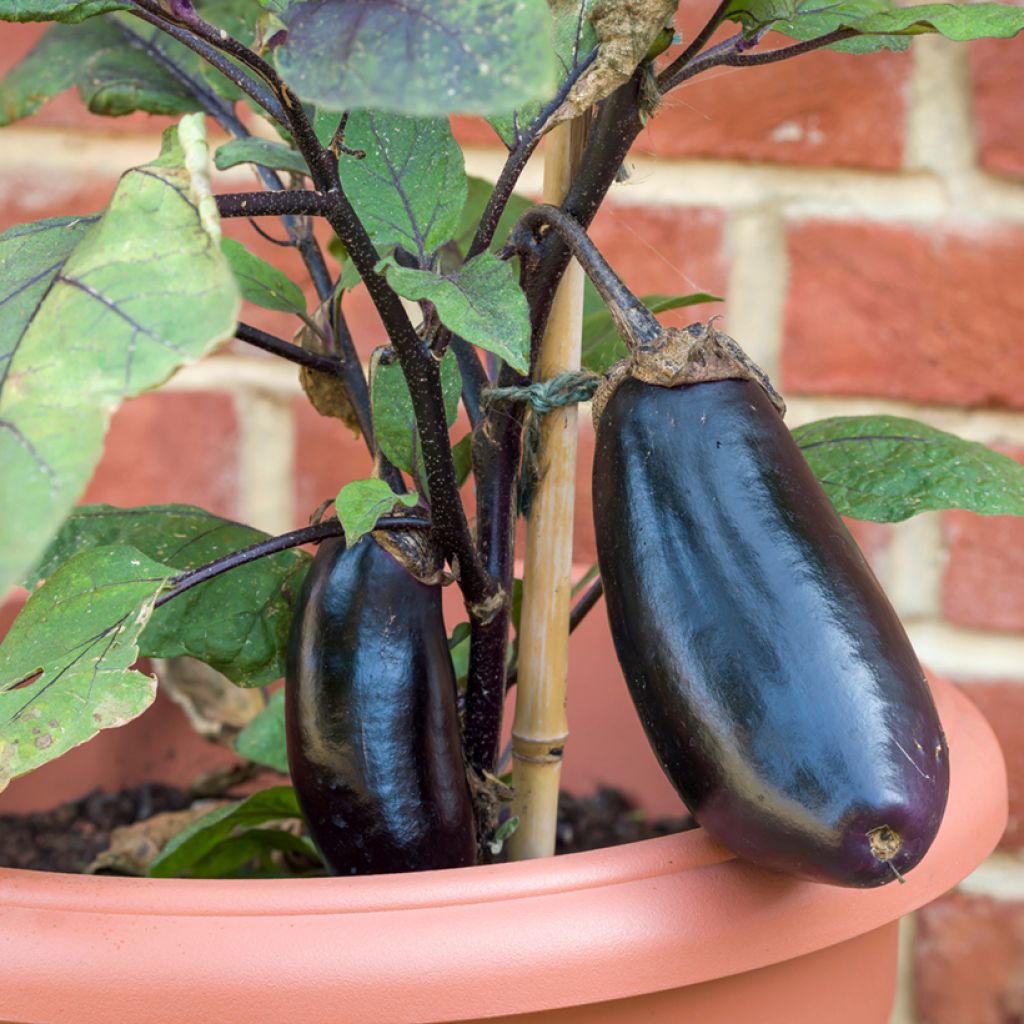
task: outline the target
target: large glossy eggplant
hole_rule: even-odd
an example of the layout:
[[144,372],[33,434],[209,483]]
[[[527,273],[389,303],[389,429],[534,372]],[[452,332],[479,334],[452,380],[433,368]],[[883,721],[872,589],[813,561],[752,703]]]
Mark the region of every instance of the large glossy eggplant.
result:
[[[696,818],[714,838],[743,858],[792,875],[843,885],[869,887],[889,882],[916,866],[928,848],[942,819],[948,788],[948,750],[925,678],[897,616],[755,375],[667,387],[638,380],[634,368],[622,372],[599,416],[593,486],[598,554],[616,650],[644,727],[663,768]],[[690,373],[701,376],[709,360],[690,354]],[[698,342],[701,330],[736,345],[711,328],[693,327],[689,334]]]
[[476,859],[476,841],[473,808],[464,767],[456,704],[456,685],[442,617],[440,587],[421,584],[368,534],[347,551],[341,538],[322,543],[307,577],[293,623],[288,658],[286,717],[289,763],[294,786],[314,840],[331,869],[338,874],[387,873],[469,865]]

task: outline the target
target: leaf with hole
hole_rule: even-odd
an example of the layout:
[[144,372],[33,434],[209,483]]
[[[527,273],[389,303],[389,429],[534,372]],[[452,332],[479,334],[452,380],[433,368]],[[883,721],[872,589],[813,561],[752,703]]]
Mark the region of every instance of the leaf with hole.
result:
[[282,14],[289,35],[277,53],[278,68],[303,100],[338,111],[370,108],[420,116],[457,112],[486,114],[504,111],[551,95],[554,89],[550,20],[545,0],[447,0],[442,4],[429,0],[383,0],[374,4],[361,0],[310,0],[290,4]]
[[0,791],[12,780],[94,737],[99,731],[125,724],[146,709],[156,696],[156,679],[130,668],[139,656],[138,638],[151,614],[156,596],[174,570],[127,545],[112,545],[81,552],[66,562],[31,596],[0,646]]
[[495,354],[521,373],[529,372],[530,326],[529,309],[525,296],[514,279],[511,267],[492,253],[484,252],[446,274],[400,267],[391,256],[378,263],[377,271],[385,274],[390,285],[399,295],[412,300],[427,300],[433,304],[442,323],[454,333],[470,343]]
[[233,239],[222,238],[221,248],[230,265],[243,300],[266,309],[294,313],[305,313],[305,300],[301,288],[276,267],[252,253],[241,243]]
[[341,174],[346,193],[378,249],[400,247],[417,257],[421,265],[426,265],[429,255],[455,235],[466,196],[463,154],[453,137],[446,118],[413,118],[376,111],[362,111],[351,113],[345,129],[345,145],[365,152],[364,158],[342,157]]
[[[399,364],[395,361],[378,365],[373,376],[371,392],[372,415],[376,437],[385,455],[399,468],[417,478],[421,491],[426,487],[421,444],[410,394]],[[454,353],[450,349],[441,361],[440,367],[441,383],[448,427],[456,421],[461,390],[461,377]]]
[[158,386],[182,366],[199,358],[235,333],[239,299],[233,275],[220,250],[216,208],[206,176],[206,146],[201,115],[189,115],[165,133],[162,155],[150,164],[128,171],[121,179],[106,213],[57,258],[31,268],[10,259],[41,226],[15,228],[0,237],[0,296],[14,297],[15,305],[5,310],[0,350],[0,589],[16,581],[37,560],[84,488],[99,457],[110,416],[123,400]]
[[985,446],[909,419],[891,416],[834,417],[794,428],[793,437],[839,513],[855,518],[879,522],[896,522],[925,511],[954,508],[992,515],[1024,515],[1024,466]]
[[[240,686],[263,686],[283,676],[293,606],[310,563],[310,555],[292,548],[240,566],[182,593],[154,611],[138,643],[143,657],[192,656],[222,672]],[[181,574],[269,538],[266,533],[187,505],[160,505],[121,509],[104,504],[78,507],[65,523],[25,585],[30,587],[58,570],[63,562],[82,551],[111,544],[128,544]]]

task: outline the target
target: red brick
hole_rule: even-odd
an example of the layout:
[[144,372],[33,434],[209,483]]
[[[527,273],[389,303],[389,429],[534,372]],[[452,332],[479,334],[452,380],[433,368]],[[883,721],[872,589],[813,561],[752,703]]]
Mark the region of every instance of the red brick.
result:
[[307,525],[310,516],[324,500],[334,497],[343,485],[353,480],[369,477],[372,469],[372,462],[362,439],[353,436],[352,431],[339,420],[319,416],[306,400],[297,398],[293,406],[295,421],[295,526]]
[[976,137],[979,150],[979,161],[986,170],[1020,176],[1024,174],[1024,118],[1020,98],[1024,91],[1024,62],[1021,58],[1020,39],[1005,40],[984,40],[971,45],[970,60]]
[[[605,203],[592,225],[591,236],[616,271],[636,294],[660,293],[679,295],[701,291],[724,296],[728,270],[724,236],[725,218],[719,211],[700,209],[671,209],[627,206],[614,202],[615,192],[613,188],[612,201]],[[708,304],[662,314],[659,319],[667,325],[684,325],[725,311],[722,304]]]
[[[1009,516],[984,516],[962,511],[950,511],[943,515],[943,531],[947,554],[943,585],[943,606],[946,617],[958,625],[986,629],[1024,632],[1024,518]],[[1024,451],[1008,452],[1024,462]]]
[[914,957],[916,1019],[919,1024],[1010,1024],[1024,1019],[1024,903],[997,901],[987,897],[953,893],[938,900],[919,911]]
[[816,221],[792,228],[788,238],[791,278],[782,361],[784,387],[790,392],[841,395],[870,395],[963,406],[1024,408],[1024,363],[1018,351],[1019,324],[1024,314],[1024,296],[1018,284],[1024,269],[1024,231],[1010,228],[976,232],[930,231],[907,227]]
[[[633,151],[671,158],[698,157],[820,166],[895,169],[901,166],[910,66],[909,54],[884,53],[862,56],[821,51],[767,66],[733,69],[711,69],[669,92],[635,145]],[[684,43],[698,31],[717,4],[704,0],[695,7],[682,4],[679,11]],[[773,34],[764,41],[765,50],[787,45],[792,41]],[[736,30],[731,23],[716,39]],[[678,55],[674,48],[665,59]]]
[[1024,852],[1024,680],[1011,681],[970,681],[963,684],[964,691],[977,705],[988,720],[999,740],[1006,762],[1009,786],[1009,816],[1008,825],[1000,844],[1005,849]]
[[82,500],[88,502],[101,502],[124,506],[171,502],[195,504],[220,515],[237,515],[237,428],[231,400],[228,395],[175,392],[154,392],[125,403],[113,417],[103,457]]

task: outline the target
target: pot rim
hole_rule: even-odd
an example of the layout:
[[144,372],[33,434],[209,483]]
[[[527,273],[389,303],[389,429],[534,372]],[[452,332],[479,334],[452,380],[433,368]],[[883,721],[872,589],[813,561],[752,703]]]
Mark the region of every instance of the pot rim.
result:
[[[870,890],[848,889],[788,878],[738,861],[700,830],[545,860],[402,875],[315,879],[231,881],[112,878],[0,869],[0,958],[5,964],[5,992],[0,993],[0,1019],[64,1020],[71,1006],[79,1024],[109,1019],[110,975],[144,980],[125,1019],[193,1020],[196,1005],[230,1006],[230,1019],[328,1021],[339,1005],[359,1006],[359,1021],[392,1022],[462,1020],[605,1001],[692,984],[778,963],[877,929],[924,904],[956,884],[992,850],[1006,825],[1007,801],[1002,756],[989,726],[967,698],[949,684],[936,680],[933,689],[950,744],[952,781],[945,819],[931,850],[905,882]],[[254,955],[273,980],[273,996],[254,982]],[[188,991],[180,1016],[167,1007]]]

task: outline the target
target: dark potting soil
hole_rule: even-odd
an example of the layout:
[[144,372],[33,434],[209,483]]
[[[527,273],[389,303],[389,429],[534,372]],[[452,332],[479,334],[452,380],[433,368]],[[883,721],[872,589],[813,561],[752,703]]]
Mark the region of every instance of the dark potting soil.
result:
[[[0,866],[80,874],[109,844],[112,831],[119,826],[132,824],[164,811],[183,810],[195,799],[185,790],[151,782],[110,795],[97,791],[46,812],[0,816]],[[650,818],[622,793],[605,787],[589,797],[576,797],[563,792],[560,799],[556,852],[560,854],[602,848],[680,832],[696,826],[691,817]]]

